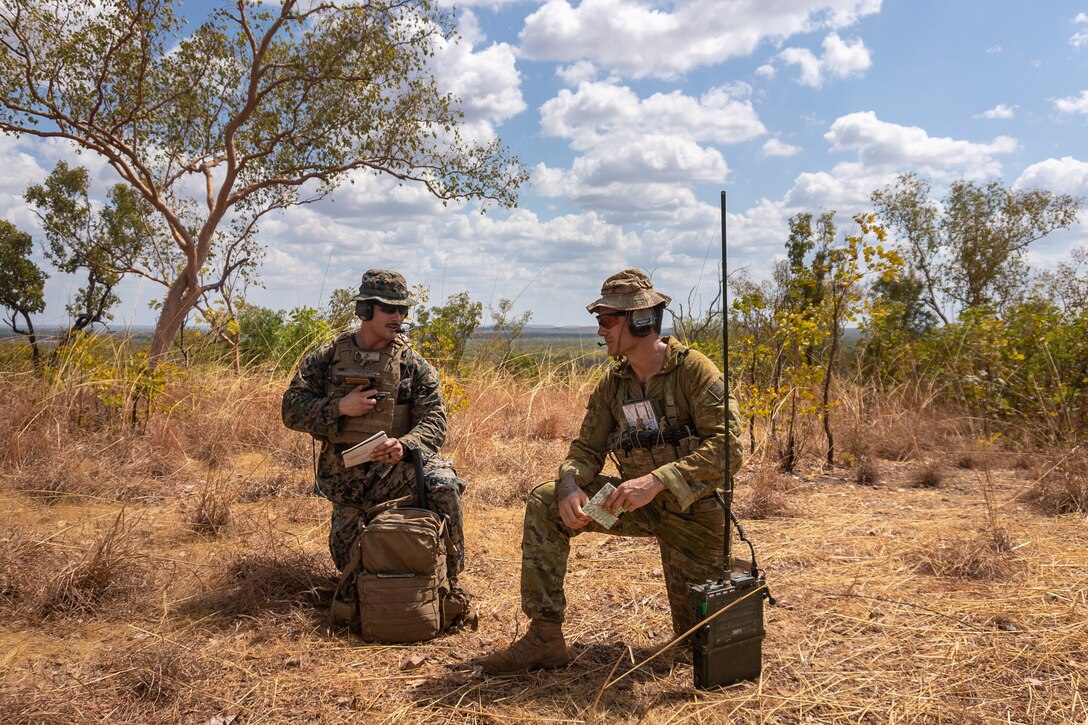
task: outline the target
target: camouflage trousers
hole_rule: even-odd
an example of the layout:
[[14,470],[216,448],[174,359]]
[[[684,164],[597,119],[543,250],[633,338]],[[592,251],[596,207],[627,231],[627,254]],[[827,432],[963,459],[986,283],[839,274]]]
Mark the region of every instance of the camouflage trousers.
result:
[[[683,513],[669,497],[660,495],[648,504],[632,512],[622,514],[610,530],[594,522],[574,531],[563,524],[558,511],[555,481],[534,487],[527,501],[523,532],[521,586],[522,609],[530,618],[561,622],[565,619],[566,600],[564,586],[571,538],[586,531],[620,536],[653,537],[658,540],[674,631],[678,636],[694,624],[688,592],[688,586],[719,578],[723,572],[724,513],[712,497],[696,501]],[[583,490],[591,497],[606,483],[617,485],[622,481],[611,477],[599,476]]]
[[[333,501],[329,539],[329,547],[336,567],[341,570],[349,563],[351,548],[365,519],[366,511],[380,504],[403,498],[402,505],[417,506],[415,472],[412,461],[404,460],[395,465],[387,475],[353,491],[349,503]],[[447,526],[455,549],[447,553],[447,568],[450,578],[454,578],[463,570],[465,554],[461,495],[466,485],[448,461],[438,456],[433,456],[426,461],[423,467],[428,509],[447,518]]]

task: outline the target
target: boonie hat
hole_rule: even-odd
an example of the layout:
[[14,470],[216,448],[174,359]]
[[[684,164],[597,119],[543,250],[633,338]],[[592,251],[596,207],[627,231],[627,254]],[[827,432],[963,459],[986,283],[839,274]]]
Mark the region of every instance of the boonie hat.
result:
[[671,301],[671,297],[655,291],[648,275],[640,269],[629,268],[610,276],[603,284],[601,290],[601,298],[586,307],[591,314],[598,308],[606,307],[622,311],[649,308],[663,303],[667,305]]
[[407,285],[404,277],[395,271],[372,269],[365,272],[362,276],[358,294],[353,297],[353,301],[373,300],[392,305],[402,305],[411,306],[417,301],[409,297]]

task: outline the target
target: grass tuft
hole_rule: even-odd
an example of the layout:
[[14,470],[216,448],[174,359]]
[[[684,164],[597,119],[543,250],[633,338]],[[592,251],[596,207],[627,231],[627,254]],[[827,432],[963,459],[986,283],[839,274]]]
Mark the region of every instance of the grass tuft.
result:
[[81,554],[73,558],[53,577],[47,582],[36,607],[42,617],[52,617],[71,614],[95,615],[103,612],[108,604],[118,603],[147,583],[148,577],[143,558],[131,536],[132,528],[127,524],[123,509],[111,525]]
[[916,488],[935,489],[940,487],[943,481],[943,471],[939,463],[934,461],[930,461],[925,464],[913,474],[910,480],[911,485]]

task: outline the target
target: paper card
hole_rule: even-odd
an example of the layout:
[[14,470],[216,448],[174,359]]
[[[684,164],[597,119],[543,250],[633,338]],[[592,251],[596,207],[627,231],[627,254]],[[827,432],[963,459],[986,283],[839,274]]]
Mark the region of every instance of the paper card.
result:
[[606,528],[610,528],[618,521],[617,517],[613,515],[603,508],[603,505],[616,488],[611,484],[605,484],[590,500],[587,504],[582,507],[583,512],[588,515],[595,521]]
[[630,428],[637,431],[655,431],[659,430],[658,421],[660,415],[658,408],[657,401],[653,399],[642,399],[640,400],[626,401],[621,405],[624,415]]
[[370,461],[370,456],[374,449],[388,439],[385,431],[380,431],[369,438],[346,450],[342,453],[343,463],[345,467],[352,467]]

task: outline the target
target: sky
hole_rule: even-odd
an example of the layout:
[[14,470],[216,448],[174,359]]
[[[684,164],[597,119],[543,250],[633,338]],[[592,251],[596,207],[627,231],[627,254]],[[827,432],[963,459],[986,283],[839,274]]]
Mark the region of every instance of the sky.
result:
[[[782,254],[791,215],[835,210],[841,232],[849,232],[853,215],[871,209],[869,195],[907,171],[930,178],[938,198],[952,180],[998,181],[1017,189],[1036,187],[1088,198],[1088,2],[973,0],[459,0],[456,10],[462,40],[439,49],[434,70],[441,84],[462,98],[467,134],[479,139],[498,136],[531,174],[513,211],[467,203],[444,206],[422,190],[362,175],[324,200],[262,222],[260,238],[267,251],[258,274],[264,286],[247,290],[248,302],[278,309],[323,305],[335,288],[357,287],[363,270],[391,268],[428,287],[432,304],[464,290],[487,307],[511,298],[515,313],[531,311],[533,325],[586,325],[593,321],[586,311],[607,276],[626,267],[642,267],[677,305],[701,310],[715,297],[721,253],[720,191],[728,198],[728,268],[765,280]],[[52,142],[0,136],[0,213],[42,242],[39,224],[21,197],[27,186],[42,181],[59,158],[88,165],[101,192],[118,180],[102,161]],[[1036,268],[1051,268],[1088,239],[1088,211],[1080,224],[1032,244],[1027,259]],[[161,287],[126,282],[114,326],[153,324]],[[65,324],[64,306],[77,282],[54,274],[38,326]],[[192,20],[207,11],[208,3],[184,2],[183,13]]]

